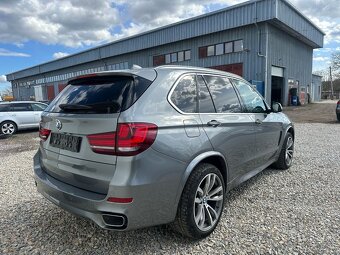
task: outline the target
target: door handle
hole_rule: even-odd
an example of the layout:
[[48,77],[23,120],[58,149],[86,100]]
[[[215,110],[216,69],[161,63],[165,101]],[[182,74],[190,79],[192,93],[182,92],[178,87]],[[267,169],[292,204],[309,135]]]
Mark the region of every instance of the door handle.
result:
[[222,124],[221,123],[221,122],[214,120],[212,120],[208,122],[207,125],[209,126],[216,127]]
[[262,121],[260,119],[256,119],[255,124],[259,124],[257,125],[262,124]]

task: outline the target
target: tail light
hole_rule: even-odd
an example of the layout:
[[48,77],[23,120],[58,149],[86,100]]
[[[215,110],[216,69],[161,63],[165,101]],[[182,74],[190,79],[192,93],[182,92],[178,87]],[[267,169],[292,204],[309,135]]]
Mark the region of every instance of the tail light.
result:
[[40,127],[42,126],[40,124],[39,132],[39,136],[42,141],[46,141],[48,138],[51,132],[51,130]]
[[126,156],[133,156],[138,154],[146,150],[152,145],[155,140],[157,133],[158,128],[155,124],[147,123],[119,123],[116,132],[105,133],[89,135],[87,136],[91,149],[95,152],[101,154],[113,155]]
[[115,155],[115,132],[111,132],[113,133],[105,133],[89,135],[86,137],[88,138],[91,149],[95,152],[101,154]]

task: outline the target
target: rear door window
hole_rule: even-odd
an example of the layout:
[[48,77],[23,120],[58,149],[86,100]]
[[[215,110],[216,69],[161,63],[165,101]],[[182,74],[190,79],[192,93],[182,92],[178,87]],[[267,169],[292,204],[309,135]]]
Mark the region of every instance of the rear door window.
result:
[[10,110],[10,108],[8,104],[0,104],[0,112],[9,112]]
[[14,112],[20,112],[29,111],[33,111],[33,110],[30,103],[14,103],[12,104],[11,105],[11,111]]
[[196,79],[195,75],[186,75],[179,81],[171,95],[171,100],[174,105],[181,111],[185,113],[197,113],[197,94]]
[[197,80],[199,91],[199,112],[202,113],[216,113],[214,105],[212,99],[211,95],[202,76],[200,75],[197,76]]
[[231,83],[228,78],[224,77],[216,76],[205,75],[204,78],[207,84],[213,100],[217,113],[237,113],[241,112],[241,106],[237,95],[232,84]]
[[107,114],[118,113],[127,109],[141,96],[152,82],[151,81],[141,77],[113,76],[98,76],[96,77],[85,78],[72,81],[70,83],[52,103],[47,107],[45,111],[52,112],[62,113]]

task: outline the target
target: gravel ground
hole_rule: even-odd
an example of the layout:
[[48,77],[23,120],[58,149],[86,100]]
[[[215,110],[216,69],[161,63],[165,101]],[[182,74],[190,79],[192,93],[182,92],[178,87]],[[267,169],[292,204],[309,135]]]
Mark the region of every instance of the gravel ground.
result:
[[199,242],[192,242],[174,233],[166,226],[156,227],[129,232],[112,232],[101,229],[85,219],[77,218],[53,205],[36,192],[32,177],[32,157],[35,151],[26,151],[0,157],[0,254],[157,254],[161,253],[168,254],[333,254],[340,254],[340,202],[340,153],[340,124],[296,124],[296,149],[294,165],[287,171],[266,170],[229,193],[225,209],[220,224],[211,236]]
[[10,152],[11,153],[13,154],[25,151],[34,150],[38,149],[39,139],[39,135],[37,130],[29,130],[27,131],[21,131],[11,136],[6,136],[0,135],[0,161],[4,159],[1,158],[8,156]]

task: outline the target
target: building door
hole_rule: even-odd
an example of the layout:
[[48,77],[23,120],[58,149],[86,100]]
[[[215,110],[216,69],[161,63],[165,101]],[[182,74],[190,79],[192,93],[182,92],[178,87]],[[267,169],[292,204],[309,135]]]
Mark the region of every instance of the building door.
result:
[[284,80],[283,73],[284,75],[283,68],[274,66],[272,66],[272,70],[271,71],[272,75],[271,82],[271,102],[278,102],[282,104],[284,103],[284,97],[283,99],[284,91]]
[[54,99],[55,95],[54,89],[54,85],[48,85],[47,88],[47,97],[48,101],[52,101]]

